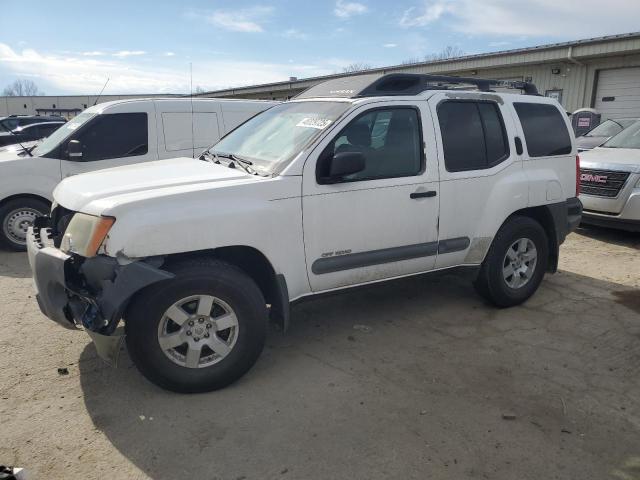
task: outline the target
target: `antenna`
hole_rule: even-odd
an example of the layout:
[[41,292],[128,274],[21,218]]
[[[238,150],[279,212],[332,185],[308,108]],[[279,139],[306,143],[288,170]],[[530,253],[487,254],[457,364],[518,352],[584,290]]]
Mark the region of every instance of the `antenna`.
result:
[[33,155],[30,150],[34,148],[33,147],[30,149],[26,148],[18,139],[18,135],[12,130],[5,126],[4,124],[0,123],[0,127],[1,125],[5,130],[13,135],[17,140],[17,142],[20,146],[29,156],[33,157]]
[[102,94],[108,83],[110,79],[111,78],[107,78],[107,79],[102,89],[96,98],[93,105],[95,106],[97,104],[98,100]]
[[192,158],[195,154],[195,149],[194,126],[194,119],[193,96],[193,83],[192,66],[192,62],[189,63],[190,71],[190,98],[191,116],[191,120],[192,126],[191,124],[192,138]]

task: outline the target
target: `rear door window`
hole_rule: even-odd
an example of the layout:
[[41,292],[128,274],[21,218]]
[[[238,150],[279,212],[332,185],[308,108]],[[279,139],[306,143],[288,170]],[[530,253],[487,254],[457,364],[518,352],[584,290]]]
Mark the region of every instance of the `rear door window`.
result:
[[441,131],[446,171],[454,172],[485,169],[490,168],[504,161],[509,155],[509,147],[503,120],[497,104],[489,101],[479,101],[454,100],[442,102],[438,107],[437,112]]
[[570,136],[562,113],[553,105],[547,104],[515,102],[514,106],[523,129],[528,153],[530,157],[544,157],[570,154],[572,149]]

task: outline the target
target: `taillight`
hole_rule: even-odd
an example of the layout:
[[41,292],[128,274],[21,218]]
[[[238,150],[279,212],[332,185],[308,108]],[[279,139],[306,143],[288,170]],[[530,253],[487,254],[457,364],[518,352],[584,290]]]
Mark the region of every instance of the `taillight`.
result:
[[576,196],[577,198],[580,194],[580,159],[579,155],[576,155]]

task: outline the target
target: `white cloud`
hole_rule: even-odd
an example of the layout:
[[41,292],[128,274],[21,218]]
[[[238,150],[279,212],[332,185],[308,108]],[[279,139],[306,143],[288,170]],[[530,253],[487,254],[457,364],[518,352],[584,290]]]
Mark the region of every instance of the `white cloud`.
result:
[[163,55],[167,57],[170,57],[175,56],[175,53],[170,51],[168,51],[163,54]]
[[125,58],[131,56],[139,56],[144,55],[147,53],[145,51],[139,50],[132,51],[128,50],[123,50],[112,54],[112,56],[120,58]]
[[335,5],[334,12],[335,15],[340,18],[348,18],[355,15],[359,15],[368,12],[368,7],[362,3],[345,1],[346,0],[337,0]]
[[387,43],[382,45],[384,46],[382,47],[387,48],[394,48],[398,46],[398,44],[394,43]]
[[[210,24],[230,31],[252,33],[264,32],[263,24],[273,12],[273,7],[257,6],[249,8],[236,10],[218,10],[204,14],[205,20]],[[200,17],[195,12],[191,12],[189,16]]]
[[304,40],[309,38],[309,35],[294,28],[291,28],[283,32],[282,36],[286,38]]
[[601,0],[530,0],[525,11],[519,3],[507,0],[425,0],[419,8],[415,7],[405,11],[398,23],[404,27],[423,27],[440,20],[446,22],[447,26],[458,32],[473,35],[516,36],[533,36],[559,38],[583,38],[637,31],[640,14],[640,2],[636,0],[610,0],[603,9]]
[[[94,94],[101,89],[107,78],[111,78],[104,94],[137,93],[184,93],[189,91],[189,73],[187,67],[180,71],[152,64],[144,65],[132,57],[110,57],[98,58],[84,56],[80,53],[74,54],[52,54],[29,49],[18,51],[0,42],[0,75],[4,78],[30,77],[45,91],[54,91],[72,94]],[[247,61],[213,61],[208,59],[194,64],[193,77],[193,85],[200,85],[207,90],[214,90],[228,87],[285,81],[291,76],[305,77],[329,74],[350,63],[344,60],[324,59],[312,64],[251,62]]]
[[82,52],[81,55],[86,56],[104,56],[105,54],[104,52],[98,51],[84,51],[86,52]]
[[422,27],[432,23],[438,20],[451,9],[449,2],[443,1],[439,1],[437,2],[427,2],[421,10],[419,10],[414,7],[405,10],[399,22],[400,26],[405,27]]

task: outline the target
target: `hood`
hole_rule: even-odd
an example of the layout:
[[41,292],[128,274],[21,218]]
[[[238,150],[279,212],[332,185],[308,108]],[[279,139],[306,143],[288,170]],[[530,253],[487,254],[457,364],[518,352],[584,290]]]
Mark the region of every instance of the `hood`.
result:
[[226,185],[259,181],[260,177],[248,174],[240,168],[235,169],[191,158],[177,158],[136,164],[77,175],[63,180],[54,191],[54,197],[57,203],[68,209],[98,215],[102,214],[105,210],[128,202],[183,192],[214,188]]
[[20,156],[18,151],[14,150],[8,150],[0,149],[0,163],[2,163],[14,161],[18,161],[24,158],[26,158]]
[[576,138],[576,145],[578,149],[590,150],[601,145],[611,137],[605,136],[581,136]]
[[599,147],[592,150],[580,153],[580,161],[581,167],[588,168],[617,170],[640,173],[640,149],[609,148]]
[[15,159],[28,157],[28,155],[24,154],[24,151],[22,147],[29,148],[37,145],[40,141],[31,141],[27,142],[22,142],[22,144],[14,144],[0,147],[0,160],[11,159]]

